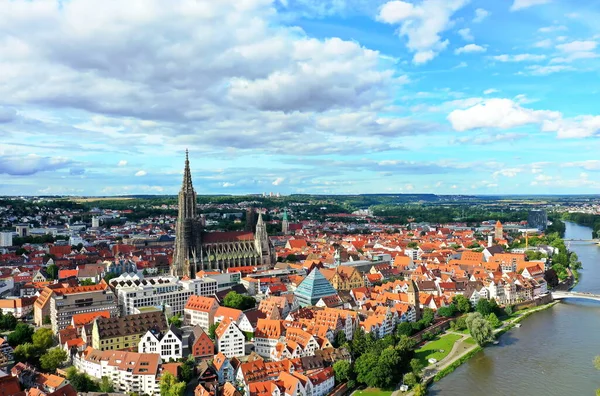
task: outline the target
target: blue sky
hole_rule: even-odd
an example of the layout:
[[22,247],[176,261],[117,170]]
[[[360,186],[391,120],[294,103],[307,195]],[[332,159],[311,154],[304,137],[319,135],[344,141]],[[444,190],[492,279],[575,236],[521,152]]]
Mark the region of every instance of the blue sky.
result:
[[600,193],[599,27],[600,3],[576,0],[191,0],[69,0],[0,0],[0,195],[68,194],[81,195],[174,194],[180,187],[185,148],[189,149],[195,187],[199,194],[279,193],[343,193],[536,194]]

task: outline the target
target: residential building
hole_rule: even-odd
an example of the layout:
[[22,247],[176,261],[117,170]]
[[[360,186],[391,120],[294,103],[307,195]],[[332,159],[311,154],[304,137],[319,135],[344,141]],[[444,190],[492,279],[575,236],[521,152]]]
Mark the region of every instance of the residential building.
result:
[[139,341],[148,331],[152,329],[160,332],[168,329],[167,321],[164,313],[157,311],[111,318],[98,317],[93,322],[91,346],[97,350],[119,350],[137,348]]
[[210,326],[214,323],[214,317],[219,305],[216,298],[193,295],[189,297],[184,309],[184,322],[188,325],[194,326],[198,325],[207,332]]
[[87,350],[77,355],[74,360],[74,364],[77,369],[88,374],[93,378],[101,378],[105,376],[109,378],[117,393],[156,395],[160,395],[159,380],[158,376],[161,359],[158,354],[141,353],[118,351],[101,351],[88,348]]
[[13,233],[11,232],[0,232],[0,247],[8,247],[12,246],[13,242]]
[[3,314],[7,314],[9,313],[19,319],[25,317],[33,312],[36,297],[24,297],[20,298],[14,298],[4,299],[0,300],[0,308]]
[[215,332],[216,337],[217,351],[223,354],[229,358],[245,355],[245,337],[243,333],[234,321],[227,317],[221,321]]
[[333,287],[336,291],[348,291],[357,288],[364,287],[365,283],[363,275],[359,272],[357,268],[352,266],[339,266],[334,269],[322,269],[321,272]]
[[270,358],[275,355],[277,345],[280,341],[284,342],[285,329],[282,321],[280,320],[258,319],[258,320],[254,336],[254,340],[255,352],[259,355],[265,358]]
[[171,359],[176,360],[183,357],[183,338],[181,330],[172,324],[171,327],[166,331],[161,331],[153,329],[148,330],[141,338],[138,345],[138,352],[143,353],[148,353],[159,354],[162,361],[169,362]]
[[213,362],[213,366],[217,374],[219,384],[222,384],[226,382],[233,382],[235,379],[235,371],[228,357],[221,352],[218,352],[214,357]]
[[214,342],[210,339],[209,335],[205,332],[203,328],[197,325],[193,327],[192,334],[190,337],[190,346],[192,355],[197,359],[212,358],[215,354],[215,347]]
[[116,316],[118,312],[114,294],[104,281],[96,285],[71,287],[45,288],[34,304],[34,318],[36,325],[40,326],[44,323],[44,318],[48,315],[52,324],[52,328],[55,333],[67,327],[71,322],[73,315],[99,311],[109,311],[112,316]]

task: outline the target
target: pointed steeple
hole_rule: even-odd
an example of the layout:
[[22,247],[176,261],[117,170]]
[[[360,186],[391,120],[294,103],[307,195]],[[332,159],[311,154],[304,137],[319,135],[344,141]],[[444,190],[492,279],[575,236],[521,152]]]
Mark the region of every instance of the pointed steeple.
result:
[[282,221],[288,221],[287,212],[284,208],[283,218]]
[[187,149],[186,150],[186,156],[184,172],[182,187],[183,192],[184,191],[192,191],[193,189],[191,173],[189,165],[189,153]]

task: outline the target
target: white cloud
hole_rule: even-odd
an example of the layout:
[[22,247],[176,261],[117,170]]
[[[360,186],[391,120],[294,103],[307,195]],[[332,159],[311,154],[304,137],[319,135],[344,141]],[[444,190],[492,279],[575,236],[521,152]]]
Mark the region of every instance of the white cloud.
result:
[[222,187],[226,188],[235,186],[235,183],[225,182],[221,184],[222,186]]
[[571,71],[575,69],[570,66],[560,65],[541,66],[543,65],[533,65],[527,67],[529,74],[536,75],[547,75],[559,72],[566,71]]
[[285,178],[281,177],[277,177],[272,183],[272,185],[277,186],[281,185],[285,180]]
[[415,5],[404,1],[394,0],[382,5],[377,18],[387,24],[400,24],[399,35],[407,38],[407,46],[410,51],[415,53],[413,57],[413,63],[420,64],[428,62],[447,47],[449,41],[442,39],[441,34],[450,28],[453,24],[451,18],[455,12],[467,4],[468,0],[423,0]]
[[473,18],[473,22],[475,23],[479,23],[481,22],[488,17],[491,13],[485,9],[479,8],[475,10],[475,17]]
[[558,138],[586,138],[600,135],[600,116],[583,115],[569,119],[558,118],[560,119],[545,120],[542,126],[542,131],[556,132]]
[[548,175],[540,174],[538,174],[535,178],[535,180],[540,181],[548,181],[553,179],[553,177]]
[[570,118],[564,118],[560,112],[545,110],[535,110],[523,107],[518,102],[508,99],[493,98],[482,100],[474,106],[464,109],[457,109],[452,111],[447,118],[455,130],[460,132],[480,128],[508,129],[528,125],[537,125],[542,132],[555,132],[558,138],[588,138],[600,135],[600,116],[586,115]]
[[600,160],[587,160],[583,161],[580,161],[563,163],[562,166],[565,167],[577,167],[582,168],[588,171],[600,171]]
[[511,11],[515,11],[527,8],[536,5],[540,5],[549,3],[552,0],[514,0],[513,4],[510,9]]
[[496,178],[499,176],[502,176],[512,178],[516,176],[523,171],[519,168],[506,168],[500,170],[493,173],[493,177]]
[[540,55],[534,54],[524,53],[522,54],[515,54],[513,55],[505,54],[494,56],[493,55],[492,59],[500,62],[534,62],[543,60],[547,57],[544,55]]
[[124,160],[120,160],[117,165],[117,166],[122,167],[126,166],[128,163],[128,161]]
[[147,174],[147,172],[143,170],[138,170],[140,171],[136,172],[134,176],[139,177],[148,175]]
[[486,48],[478,45],[476,44],[468,44],[464,46],[455,50],[455,54],[470,53],[477,53],[486,52]]
[[499,90],[492,88],[488,89],[487,89],[483,92],[486,96],[487,95],[493,94],[499,92]]
[[537,41],[538,42],[534,43],[534,47],[539,48],[548,48],[552,46],[553,44],[552,40],[550,39],[543,39],[545,40]]
[[465,28],[458,30],[458,34],[466,41],[473,41],[474,39],[474,38],[469,28]]
[[566,26],[562,25],[553,25],[551,26],[543,27],[538,29],[538,32],[543,33],[548,33],[562,31],[567,31],[568,29]]
[[556,45],[556,48],[562,51],[567,53],[580,52],[591,51],[595,49],[598,44],[594,41],[588,40],[590,41],[573,41],[569,43]]
[[506,129],[531,124],[540,124],[544,119],[551,118],[558,118],[561,114],[554,112],[533,110],[522,107],[517,103],[509,99],[494,98],[492,99],[487,99],[465,110],[459,109],[452,111],[447,117],[455,130],[459,131],[463,131],[480,128],[495,128]]

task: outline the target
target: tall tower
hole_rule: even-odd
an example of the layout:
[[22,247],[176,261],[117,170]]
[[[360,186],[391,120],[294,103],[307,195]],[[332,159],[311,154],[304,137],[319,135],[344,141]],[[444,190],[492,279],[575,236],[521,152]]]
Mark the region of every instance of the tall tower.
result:
[[254,237],[256,250],[262,255],[261,264],[272,264],[272,258],[266,226],[264,222],[262,217],[262,213],[259,212],[258,216],[258,220],[256,225],[256,229]]
[[286,210],[284,210],[282,222],[282,233],[284,234],[288,234],[289,230],[289,224]]
[[200,255],[199,247],[201,246],[201,233],[202,229],[201,222],[197,219],[196,193],[193,187],[189,163],[188,152],[186,149],[186,156],[183,180],[181,189],[178,196],[178,217],[176,225],[176,233],[175,248],[171,272],[173,276],[183,277],[185,276],[193,278],[196,272],[197,256]]
[[416,321],[420,320],[421,316],[419,293],[418,288],[414,280],[410,279],[407,283],[408,283],[408,289],[406,293],[407,295],[409,304],[413,305],[415,309]]
[[503,239],[503,227],[500,221],[498,220],[495,226],[495,239],[500,240],[498,239]]

